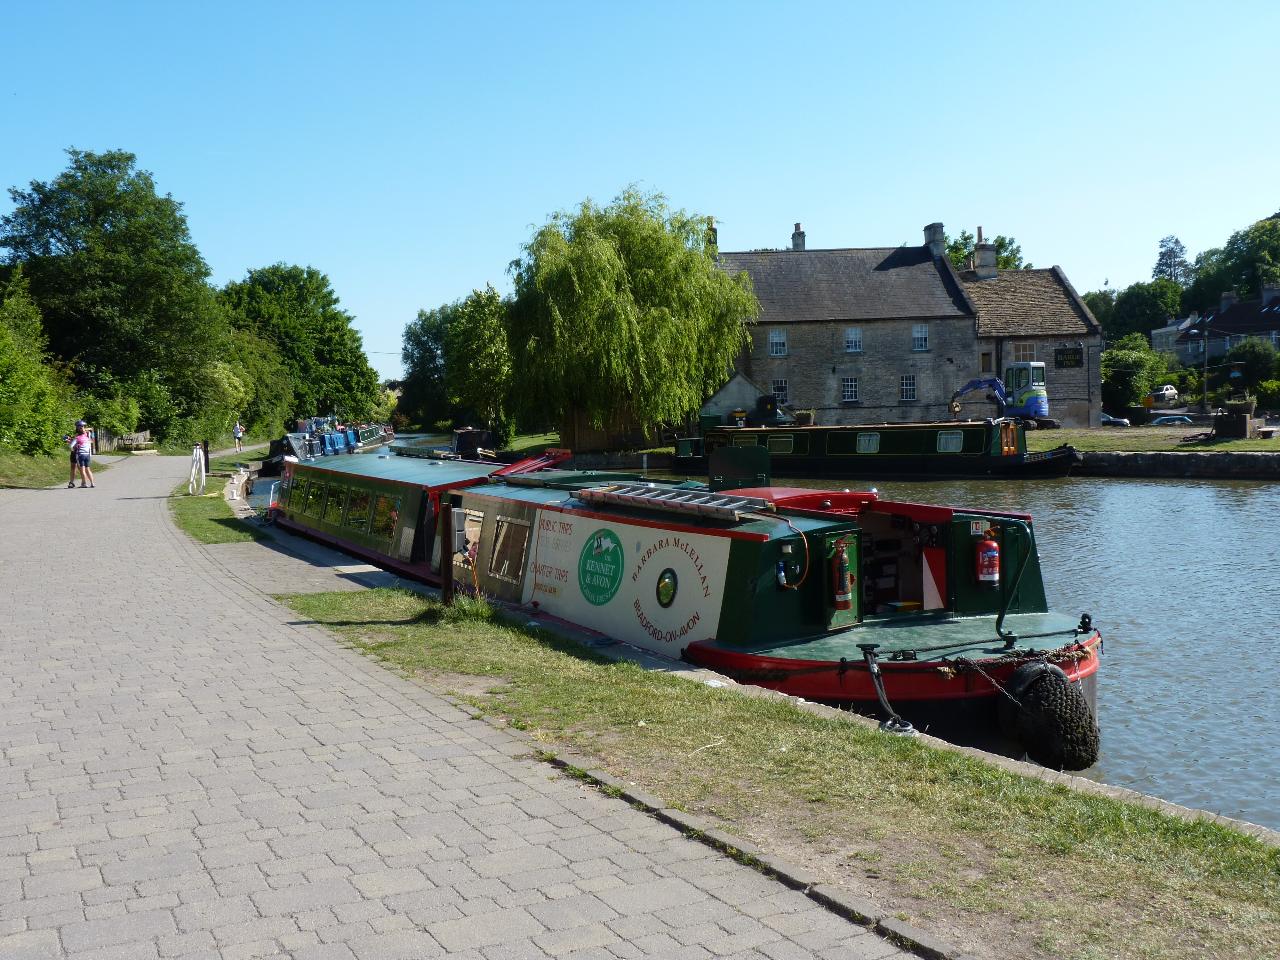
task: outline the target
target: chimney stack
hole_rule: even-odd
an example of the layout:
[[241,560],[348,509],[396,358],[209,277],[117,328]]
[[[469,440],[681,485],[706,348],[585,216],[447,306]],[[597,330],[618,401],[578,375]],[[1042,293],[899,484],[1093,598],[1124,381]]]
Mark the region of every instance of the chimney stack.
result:
[[795,225],[794,231],[791,237],[791,247],[793,251],[805,251],[805,232],[801,229],[801,225],[798,221]]
[[1280,285],[1264,283],[1261,289],[1261,306],[1265,307],[1272,303],[1280,302]]
[[997,275],[997,252],[994,244],[984,242],[982,227],[979,225],[974,253],[974,272],[977,280],[995,279]]
[[1238,301],[1238,296],[1237,292],[1234,288],[1221,294],[1219,312],[1225,312]]
[[924,227],[924,238],[925,244],[934,258],[940,258],[945,255],[945,235],[943,223],[934,222]]

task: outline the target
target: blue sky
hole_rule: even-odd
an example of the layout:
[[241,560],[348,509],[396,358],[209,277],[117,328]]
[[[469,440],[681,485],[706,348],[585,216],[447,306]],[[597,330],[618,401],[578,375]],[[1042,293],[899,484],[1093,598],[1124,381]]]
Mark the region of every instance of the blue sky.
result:
[[1280,207],[1280,134],[1274,65],[1280,6],[1273,3],[697,3],[122,3],[48,2],[7,5],[2,18],[0,187],[51,179],[65,167],[64,148],[127,149],[186,210],[192,235],[220,284],[275,261],[312,265],[327,273],[383,376],[399,375],[400,332],[417,310],[457,299],[487,282],[508,290],[507,264],[547,215],[589,197],[606,202],[629,183],[664,192],[675,206],[718,217],[723,249],[785,246],[795,221],[803,222],[810,248],[918,244],[928,222],[1013,235],[1035,265],[1060,264],[1080,291],[1148,279],[1160,237],[1174,232],[1194,254]]

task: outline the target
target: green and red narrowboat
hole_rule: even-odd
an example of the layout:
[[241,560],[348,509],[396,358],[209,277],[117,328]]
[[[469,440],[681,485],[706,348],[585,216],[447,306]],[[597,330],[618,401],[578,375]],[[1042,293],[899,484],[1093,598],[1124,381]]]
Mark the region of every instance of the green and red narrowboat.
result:
[[892,730],[918,726],[948,737],[1004,731],[1042,764],[1078,770],[1095,762],[1099,743],[1094,709],[1101,637],[1088,616],[1072,618],[1048,612],[1030,516],[881,500],[875,493],[842,493],[774,486],[718,491],[627,476],[549,471],[472,486],[449,495],[456,507],[455,580],[492,598],[670,657],[680,657],[733,678],[796,696],[881,713]]

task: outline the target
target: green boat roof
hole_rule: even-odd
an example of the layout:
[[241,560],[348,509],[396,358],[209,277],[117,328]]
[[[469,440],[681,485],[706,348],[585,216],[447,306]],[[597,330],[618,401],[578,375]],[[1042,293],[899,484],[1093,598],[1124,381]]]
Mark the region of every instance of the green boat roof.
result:
[[435,487],[448,486],[486,477],[502,465],[452,460],[430,460],[408,457],[385,456],[374,454],[354,454],[326,457],[315,460],[299,462],[295,467],[295,475],[300,477],[312,473],[326,473],[386,480],[423,487]]
[[[877,657],[885,660],[897,652],[916,651],[920,662],[935,662],[945,659],[994,657],[1009,652],[996,634],[994,615],[961,617],[945,614],[907,614],[865,619],[860,625],[821,636],[743,645],[723,645],[721,649],[773,658],[838,662],[842,658],[859,662],[864,658],[858,643],[878,643]],[[1053,612],[1007,614],[1002,627],[1018,636],[1015,649],[1019,651],[1057,649],[1073,642],[1072,631],[1079,619]]]

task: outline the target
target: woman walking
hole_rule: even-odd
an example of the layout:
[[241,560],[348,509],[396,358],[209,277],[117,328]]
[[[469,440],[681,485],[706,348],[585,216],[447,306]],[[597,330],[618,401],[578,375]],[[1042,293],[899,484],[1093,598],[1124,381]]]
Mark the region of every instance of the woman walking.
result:
[[73,463],[73,474],[67,488],[75,488],[74,471],[78,469],[81,477],[80,488],[95,487],[93,474],[90,465],[91,461],[92,445],[91,439],[85,426],[77,426],[75,437],[71,438],[69,445]]

